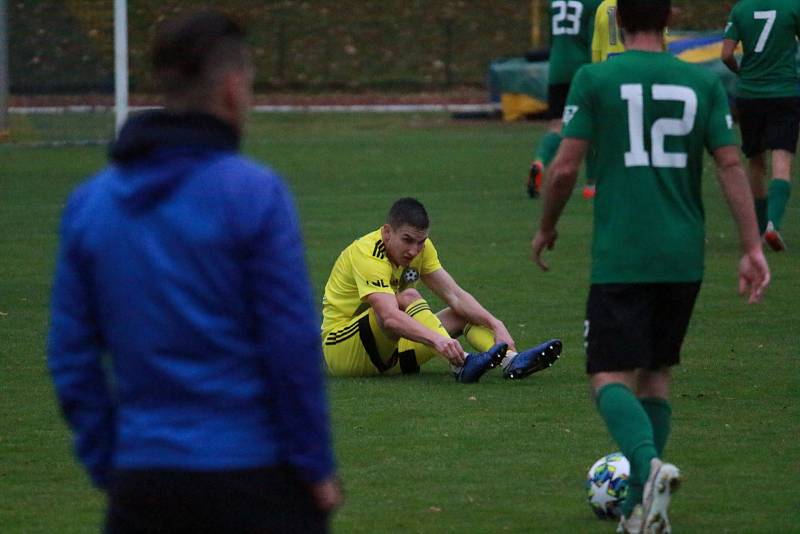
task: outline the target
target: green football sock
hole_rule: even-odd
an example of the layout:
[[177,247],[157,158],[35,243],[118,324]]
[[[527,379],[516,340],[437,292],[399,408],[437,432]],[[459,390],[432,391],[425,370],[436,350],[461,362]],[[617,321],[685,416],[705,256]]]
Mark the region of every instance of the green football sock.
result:
[[768,205],[767,196],[762,198],[755,198],[754,200],[759,230],[759,234],[763,234],[766,230],[768,218]]
[[791,186],[790,182],[786,180],[773,178],[770,182],[768,190],[768,218],[773,224],[778,231],[781,227],[782,220],[786,207],[786,205],[790,196]]
[[534,159],[543,163],[546,168],[555,156],[561,142],[562,138],[560,134],[553,132],[547,132],[540,142]]
[[597,159],[598,153],[591,147],[589,153],[586,159],[586,181],[587,185],[595,185],[596,181],[597,170]]
[[631,390],[621,382],[604,385],[598,392],[596,401],[598,410],[603,418],[612,437],[628,460],[631,468],[629,483],[628,495],[622,505],[622,513],[628,518],[635,505],[641,503],[644,484],[649,474],[651,458],[658,457],[653,437],[653,428],[649,418],[642,405]]
[[666,399],[655,397],[648,397],[639,399],[652,424],[653,430],[653,438],[657,454],[659,458],[663,458],[664,451],[671,429],[671,418],[672,410],[670,404]]

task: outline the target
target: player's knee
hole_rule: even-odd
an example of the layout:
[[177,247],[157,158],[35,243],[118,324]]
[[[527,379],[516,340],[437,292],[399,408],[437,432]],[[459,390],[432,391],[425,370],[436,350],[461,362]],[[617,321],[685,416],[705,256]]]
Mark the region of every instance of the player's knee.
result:
[[655,370],[649,370],[643,369],[638,372],[637,379],[637,394],[641,397],[647,397],[668,398],[671,380],[671,372],[670,368],[665,366]]
[[760,170],[766,167],[767,160],[766,159],[766,152],[762,152],[748,156],[748,160],[750,167]]
[[412,303],[422,298],[422,296],[417,290],[412,288],[408,288],[398,293],[396,297],[398,302],[398,305],[401,310],[405,311],[408,306]]

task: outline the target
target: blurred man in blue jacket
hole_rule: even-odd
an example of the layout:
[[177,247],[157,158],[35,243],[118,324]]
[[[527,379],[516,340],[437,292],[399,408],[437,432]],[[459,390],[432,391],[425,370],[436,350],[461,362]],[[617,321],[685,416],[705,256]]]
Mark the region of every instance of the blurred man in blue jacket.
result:
[[252,70],[242,28],[225,14],[202,10],[163,23],[156,36],[152,58],[155,75],[164,87],[166,109],[131,117],[111,149],[111,165],[76,189],[64,210],[53,294],[48,360],[61,408],[75,435],[76,453],[96,486],[108,492],[107,532],[326,532],[329,514],[343,499],[335,473],[324,384],[318,326],[296,213],[288,189],[274,172],[239,155],[240,136],[252,94]]

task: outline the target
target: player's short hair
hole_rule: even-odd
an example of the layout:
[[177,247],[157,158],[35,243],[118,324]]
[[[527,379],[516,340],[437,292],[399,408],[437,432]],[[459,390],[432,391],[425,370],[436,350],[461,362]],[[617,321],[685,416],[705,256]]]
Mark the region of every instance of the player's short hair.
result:
[[167,94],[178,94],[196,89],[214,81],[216,75],[225,70],[246,68],[249,64],[249,56],[245,41],[246,33],[243,27],[229,15],[213,10],[197,10],[166,20],[158,27],[151,53],[151,64],[156,78]]
[[651,32],[662,32],[667,25],[671,9],[671,0],[618,0],[617,7],[621,27],[628,33]]
[[413,198],[407,197],[395,201],[389,211],[386,222],[394,229],[400,228],[401,226],[407,225],[420,230],[427,230],[430,225],[429,217],[425,208],[422,203]]

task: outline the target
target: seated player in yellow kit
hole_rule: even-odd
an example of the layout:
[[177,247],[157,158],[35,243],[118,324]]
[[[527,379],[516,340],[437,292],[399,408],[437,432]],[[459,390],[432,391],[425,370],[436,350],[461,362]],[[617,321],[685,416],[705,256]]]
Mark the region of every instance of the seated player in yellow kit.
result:
[[[392,205],[385,224],[355,241],[344,249],[335,263],[326,285],[323,301],[322,337],[325,360],[331,373],[337,376],[364,376],[399,373],[418,373],[422,365],[439,355],[450,362],[456,381],[476,383],[486,371],[498,365],[502,366],[505,378],[518,379],[548,367],[559,357],[562,345],[560,340],[551,340],[531,349],[517,353],[514,341],[504,324],[490,313],[469,293],[460,287],[440,263],[436,249],[428,237],[429,219],[424,206],[414,198],[402,198]],[[415,286],[420,280],[449,306],[435,315]],[[462,334],[478,352],[466,353],[455,337]]]

